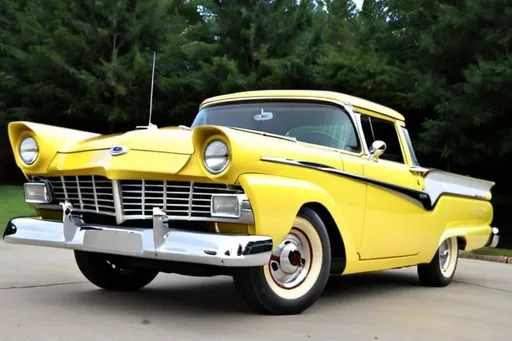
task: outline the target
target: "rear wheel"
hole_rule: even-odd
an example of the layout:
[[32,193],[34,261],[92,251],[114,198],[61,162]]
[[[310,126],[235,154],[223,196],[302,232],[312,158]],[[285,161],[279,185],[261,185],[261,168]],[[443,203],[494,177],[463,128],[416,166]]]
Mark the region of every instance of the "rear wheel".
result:
[[442,287],[447,286],[453,279],[456,269],[458,261],[458,242],[457,237],[451,237],[442,242],[430,263],[426,264],[419,264],[417,268],[420,281],[422,284],[427,286]]
[[284,315],[301,313],[315,303],[322,293],[324,289],[330,274],[331,254],[328,234],[325,226],[320,218],[313,210],[305,208],[297,216],[289,233],[279,246],[275,248],[268,264],[264,266],[244,269],[240,269],[234,276],[235,287],[245,302],[256,311],[266,314]]
[[140,289],[147,285],[158,275],[159,271],[149,268],[139,268],[131,266],[128,262],[123,261],[123,258],[119,256],[97,253],[75,250],[75,258],[79,269],[84,276],[93,284],[105,290],[120,291],[135,291]]

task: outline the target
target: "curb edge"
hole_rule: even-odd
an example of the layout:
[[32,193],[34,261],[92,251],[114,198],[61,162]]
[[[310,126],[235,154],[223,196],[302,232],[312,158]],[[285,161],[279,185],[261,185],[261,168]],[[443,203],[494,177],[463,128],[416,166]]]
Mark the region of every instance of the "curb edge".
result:
[[487,261],[505,264],[512,264],[512,257],[501,256],[497,256],[483,255],[467,253],[464,253],[459,255],[460,258],[470,259],[477,260]]

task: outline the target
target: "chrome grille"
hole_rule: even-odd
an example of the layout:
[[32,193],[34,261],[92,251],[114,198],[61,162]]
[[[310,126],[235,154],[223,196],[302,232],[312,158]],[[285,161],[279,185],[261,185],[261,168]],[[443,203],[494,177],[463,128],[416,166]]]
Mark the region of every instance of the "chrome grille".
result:
[[103,177],[93,176],[62,176],[48,179],[52,186],[56,199],[60,201],[68,200],[75,208],[87,212],[97,212],[110,215],[115,215],[115,208],[112,181]]
[[212,195],[218,193],[243,193],[240,188],[229,188],[224,184],[211,184],[205,183],[183,182],[151,181],[147,180],[120,180],[121,187],[123,215],[136,215],[151,216],[153,207],[159,207],[164,209],[168,215],[184,217],[210,217],[210,208]]
[[[210,218],[211,198],[213,194],[238,194],[244,191],[238,186],[230,186],[225,184],[144,180],[112,180],[99,176],[64,176],[47,178],[52,186],[56,199],[61,202],[67,200],[79,211],[109,215],[118,217],[118,223],[127,220],[151,218],[153,207],[160,207],[171,217],[177,219],[192,219]],[[116,213],[116,206],[120,208]]]

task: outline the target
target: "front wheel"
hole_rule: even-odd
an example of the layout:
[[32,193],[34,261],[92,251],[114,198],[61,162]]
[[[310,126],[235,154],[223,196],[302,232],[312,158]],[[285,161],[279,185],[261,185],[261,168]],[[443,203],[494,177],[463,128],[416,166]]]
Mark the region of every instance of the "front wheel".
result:
[[458,248],[458,242],[457,237],[451,237],[442,242],[430,263],[426,264],[421,264],[417,265],[418,275],[421,283],[426,286],[441,287],[447,286],[452,281],[457,267],[459,251]]
[[93,284],[105,290],[118,291],[135,291],[140,289],[147,285],[158,275],[159,271],[148,268],[139,268],[131,266],[126,262],[124,262],[122,257],[111,255],[75,250],[75,258],[79,269],[84,276]]
[[304,208],[298,214],[290,231],[281,244],[274,250],[269,263],[261,267],[241,269],[233,275],[235,287],[244,301],[256,311],[266,314],[282,315],[299,314],[314,304],[322,293],[327,283],[330,274],[331,254],[329,238],[326,227],[319,216],[312,209]]

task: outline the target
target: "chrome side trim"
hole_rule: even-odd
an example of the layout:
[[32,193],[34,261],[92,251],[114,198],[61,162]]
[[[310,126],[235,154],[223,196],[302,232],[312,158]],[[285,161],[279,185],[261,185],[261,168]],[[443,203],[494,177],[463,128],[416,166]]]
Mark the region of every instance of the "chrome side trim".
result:
[[245,267],[262,266],[268,263],[273,246],[272,238],[267,236],[211,233],[192,231],[176,228],[170,228],[168,224],[169,218],[162,210],[155,208],[153,212],[153,228],[124,228],[100,225],[92,225],[84,224],[80,216],[75,214],[69,203],[63,203],[62,207],[63,213],[63,221],[56,221],[42,220],[38,218],[16,218],[10,221],[6,230],[4,238],[5,243],[40,246],[114,254],[143,258],[231,267]]
[[453,173],[435,169],[431,169],[424,176],[425,189],[423,190],[432,198],[432,202],[435,203],[443,193],[450,193],[465,197],[485,199],[495,184],[494,182]]
[[[301,167],[312,169],[324,172],[338,175],[364,182],[392,191],[397,192],[397,194],[404,195],[412,199],[425,209],[429,211],[434,209],[439,200],[442,195],[454,195],[462,197],[466,197],[474,199],[485,200],[482,195],[479,194],[483,192],[457,190],[456,185],[452,187],[447,187],[451,190],[444,189],[443,191],[436,193],[433,198],[430,191],[421,191],[397,185],[390,183],[369,178],[359,175],[343,171],[333,167],[326,165],[305,161],[296,160],[284,158],[263,156],[260,160],[262,161],[278,163]],[[475,179],[475,187],[477,179]]]

